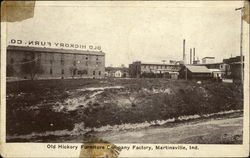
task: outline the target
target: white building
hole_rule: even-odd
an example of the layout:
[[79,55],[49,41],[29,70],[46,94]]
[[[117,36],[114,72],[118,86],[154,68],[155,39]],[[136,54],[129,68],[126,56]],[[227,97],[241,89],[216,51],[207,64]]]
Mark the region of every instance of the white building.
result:
[[115,70],[114,76],[118,78],[122,77],[122,73],[121,70],[117,70],[116,72]]
[[202,59],[202,64],[213,63],[214,63],[215,59],[215,57],[205,57],[203,58]]

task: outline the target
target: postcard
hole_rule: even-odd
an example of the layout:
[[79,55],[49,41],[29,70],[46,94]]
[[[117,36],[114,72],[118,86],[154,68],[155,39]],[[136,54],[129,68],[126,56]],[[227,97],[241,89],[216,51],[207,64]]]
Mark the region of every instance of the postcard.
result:
[[158,157],[249,157],[249,1],[3,1],[1,11],[1,157],[8,157]]

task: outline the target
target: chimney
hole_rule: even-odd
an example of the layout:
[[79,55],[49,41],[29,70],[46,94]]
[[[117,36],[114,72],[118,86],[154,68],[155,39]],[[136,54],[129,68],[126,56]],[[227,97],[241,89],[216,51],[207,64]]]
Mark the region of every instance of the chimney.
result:
[[195,61],[195,48],[193,48],[193,61]]
[[185,56],[185,38],[183,41],[183,62],[185,65],[185,59],[186,61]]
[[190,48],[190,64],[192,64],[192,48]]

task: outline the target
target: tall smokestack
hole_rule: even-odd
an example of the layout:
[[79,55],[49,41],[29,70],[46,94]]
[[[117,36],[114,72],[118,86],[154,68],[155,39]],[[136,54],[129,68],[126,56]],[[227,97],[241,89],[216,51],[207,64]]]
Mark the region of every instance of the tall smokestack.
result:
[[195,60],[195,48],[193,48],[193,63]]
[[186,61],[185,56],[185,38],[183,41],[183,62],[185,65],[185,59]]
[[192,48],[190,48],[190,64],[192,64]]

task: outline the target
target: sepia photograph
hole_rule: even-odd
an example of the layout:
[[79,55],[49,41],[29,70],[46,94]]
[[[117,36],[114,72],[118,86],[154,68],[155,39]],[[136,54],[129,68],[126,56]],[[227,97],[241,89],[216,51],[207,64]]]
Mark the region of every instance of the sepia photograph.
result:
[[[249,103],[245,98],[249,96],[249,1],[243,1],[149,1],[114,1],[95,2],[15,1],[4,1],[1,8],[1,33],[5,35],[1,44],[1,90],[1,111],[5,115],[1,122],[5,137],[4,142],[9,143],[47,143],[46,148],[58,148],[78,150],[74,143],[93,144],[104,143],[119,144],[115,148],[118,156],[120,151],[136,150],[141,152],[145,150],[154,152],[168,150],[199,150],[197,146],[182,146],[177,144],[220,145],[243,145],[245,134],[250,134],[243,121],[249,117]],[[66,145],[49,145],[48,143],[67,143]],[[119,145],[120,144],[134,144],[133,146]],[[154,144],[152,147],[145,144]],[[97,149],[97,145],[91,147]]]

